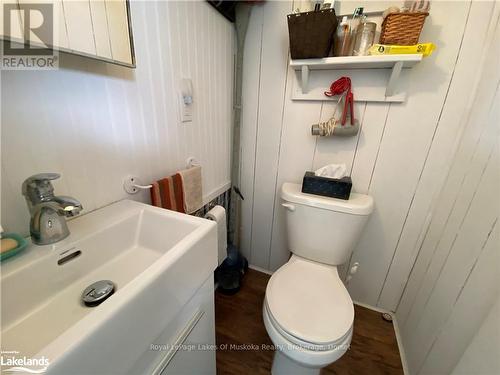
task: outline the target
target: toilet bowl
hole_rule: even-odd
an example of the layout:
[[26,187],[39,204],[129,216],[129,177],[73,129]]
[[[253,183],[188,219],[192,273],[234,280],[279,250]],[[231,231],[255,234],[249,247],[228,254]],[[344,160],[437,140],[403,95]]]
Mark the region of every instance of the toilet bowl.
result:
[[348,348],[351,340],[354,315],[353,302],[338,275],[336,267],[313,262],[293,255],[287,264],[274,273],[267,286],[263,310],[266,329],[277,350],[278,354],[273,363],[273,374],[295,374],[317,373],[319,369],[335,361],[343,355]]
[[354,315],[353,302],[338,273],[337,266],[347,261],[368,217],[373,209],[373,199],[366,195],[352,194],[349,201],[323,197],[302,193],[300,185],[285,183],[282,188],[283,205],[286,210],[286,223],[288,244],[292,254],[288,262],[276,271],[271,277],[268,283],[263,308],[263,316],[266,329],[276,349],[272,369],[272,375],[300,375],[319,374],[320,369],[338,360],[348,349],[352,338]]

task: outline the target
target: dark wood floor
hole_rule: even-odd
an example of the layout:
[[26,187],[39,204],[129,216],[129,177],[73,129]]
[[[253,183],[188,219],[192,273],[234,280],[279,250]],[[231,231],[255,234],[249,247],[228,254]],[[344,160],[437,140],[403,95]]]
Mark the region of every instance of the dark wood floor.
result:
[[[266,332],[262,317],[262,305],[269,276],[250,269],[244,278],[242,289],[235,295],[229,297],[216,291],[216,338],[219,349],[217,353],[217,375],[251,374],[270,374],[273,355],[273,351],[266,349],[266,345],[273,345]],[[392,324],[382,320],[380,313],[359,306],[355,306],[354,332],[350,350],[340,359],[328,367],[322,370],[322,375],[339,374],[366,375],[385,374],[403,374],[396,338]]]

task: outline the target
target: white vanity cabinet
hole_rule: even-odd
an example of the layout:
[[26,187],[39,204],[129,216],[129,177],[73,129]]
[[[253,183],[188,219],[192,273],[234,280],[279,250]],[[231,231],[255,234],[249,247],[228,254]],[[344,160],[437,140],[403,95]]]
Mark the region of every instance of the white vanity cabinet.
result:
[[[52,18],[51,29],[53,33],[48,39],[42,40],[38,38],[37,33],[30,32],[29,38],[34,44],[43,46],[48,45],[59,51],[80,55],[131,67],[135,67],[135,62],[130,12],[128,0],[2,0],[2,16],[6,8],[3,5],[16,6],[19,10],[9,10],[11,27],[4,28],[4,17],[1,17],[1,38],[23,41],[26,18],[25,13],[30,11],[30,24],[33,29]],[[36,5],[50,4],[52,16],[45,19],[36,7]]]
[[128,372],[131,375],[141,374],[162,375],[179,375],[184,374],[189,375],[193,374],[200,375],[216,375],[215,317],[214,304],[214,286],[213,277],[210,276],[185,306],[175,316],[150,344]]

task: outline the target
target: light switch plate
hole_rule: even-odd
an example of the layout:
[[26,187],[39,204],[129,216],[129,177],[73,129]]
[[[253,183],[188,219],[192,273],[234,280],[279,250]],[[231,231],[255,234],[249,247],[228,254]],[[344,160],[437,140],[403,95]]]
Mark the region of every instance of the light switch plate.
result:
[[180,80],[180,102],[181,122],[191,122],[193,115],[192,111],[193,103],[193,96],[192,83],[191,79],[185,78]]
[[181,97],[180,107],[181,105],[181,122],[192,122],[192,104],[184,104],[184,103]]

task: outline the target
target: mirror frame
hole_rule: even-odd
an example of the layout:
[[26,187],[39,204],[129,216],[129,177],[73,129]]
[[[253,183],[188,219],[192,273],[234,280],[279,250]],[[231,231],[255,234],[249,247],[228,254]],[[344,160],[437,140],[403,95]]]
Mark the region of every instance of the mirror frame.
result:
[[[136,68],[136,60],[133,35],[131,14],[130,7],[130,0],[125,0],[127,15],[128,30],[129,34],[130,50],[132,63],[121,62],[121,61],[87,53],[51,45],[52,50],[62,53],[74,55],[113,64],[130,68]],[[20,40],[11,38],[4,35],[0,35],[0,42],[9,41],[15,43],[22,43]],[[33,43],[34,47],[39,43]],[[42,47],[46,47],[41,45],[40,45]]]

